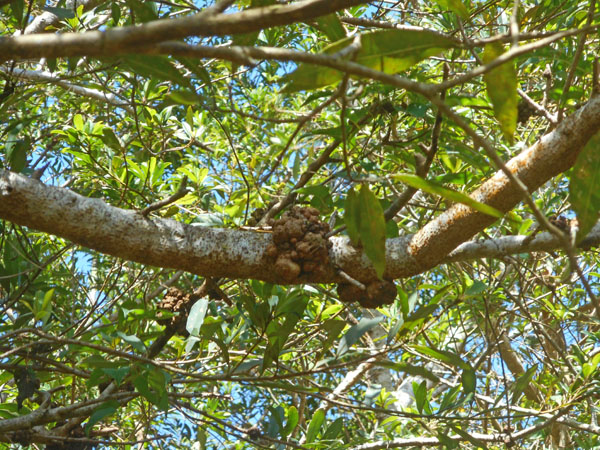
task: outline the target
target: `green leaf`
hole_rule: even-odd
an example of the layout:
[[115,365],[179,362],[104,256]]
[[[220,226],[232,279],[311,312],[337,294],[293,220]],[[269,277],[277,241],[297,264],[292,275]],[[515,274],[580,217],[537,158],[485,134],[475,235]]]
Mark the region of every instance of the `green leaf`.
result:
[[[361,45],[354,57],[356,63],[387,73],[397,73],[405,70],[428,57],[438,55],[446,49],[455,47],[457,45],[455,41],[441,34],[425,30],[407,30],[389,29],[365,33],[361,35]],[[340,71],[325,67],[308,64],[300,64],[295,71],[283,77],[282,82],[287,83],[281,92],[293,92],[301,90],[309,90],[333,84],[343,79],[343,75]],[[347,37],[336,42],[325,48],[322,53],[328,55],[336,54],[353,43],[354,37]]]
[[287,421],[282,434],[285,436],[287,436],[291,434],[295,428],[299,420],[299,415],[296,407],[292,405],[288,408],[287,413]]
[[569,196],[572,207],[576,214],[579,228],[577,239],[578,241],[584,238],[598,220],[600,208],[600,132],[591,138],[579,155],[570,176],[569,191]]
[[472,368],[467,370],[463,370],[461,374],[461,382],[463,386],[464,393],[467,394],[474,393],[476,388],[476,373]]
[[[506,139],[512,144],[513,140],[513,136],[516,129],[518,112],[517,76],[513,62],[507,62],[483,75],[484,81],[486,85],[486,89],[493,106],[494,114]],[[504,53],[504,48],[502,43],[497,42],[487,44],[482,55],[482,61],[487,64],[493,61]]]
[[421,383],[413,382],[412,387],[413,385],[413,391],[417,410],[422,414],[426,408],[427,404],[427,383],[425,379]]
[[395,179],[415,188],[434,195],[438,195],[448,200],[464,204],[475,210],[498,218],[502,218],[504,214],[495,208],[475,200],[467,195],[441,186],[433,182],[424,179],[416,175],[408,174],[400,174],[393,177]]
[[331,440],[336,439],[338,435],[339,435],[343,428],[343,424],[344,422],[342,417],[338,417],[331,425],[330,424],[326,431],[323,435],[323,440]]
[[11,7],[11,11],[13,16],[16,20],[19,26],[19,28],[22,24],[24,12],[24,0],[12,0],[10,3]]
[[89,432],[94,425],[103,419],[115,413],[120,405],[118,401],[114,400],[110,400],[103,403],[98,406],[91,415],[84,428],[85,433],[89,436]]
[[360,239],[362,243],[365,253],[373,265],[378,277],[382,279],[386,263],[385,258],[386,228],[384,214],[383,210],[379,201],[366,184],[362,184],[358,196],[358,211],[361,218],[359,228]]
[[118,336],[124,341],[135,349],[142,353],[146,351],[146,348],[143,343],[137,336],[133,335],[127,335],[121,331],[117,331],[116,334]]
[[345,205],[345,212],[344,219],[349,237],[353,245],[355,246],[359,245],[360,239],[359,229],[360,227],[360,218],[358,197],[353,187],[351,187],[347,195]]
[[124,366],[126,367],[114,368],[105,368],[100,370],[109,376],[116,381],[117,384],[120,385],[125,377],[129,374],[130,370],[130,366]]
[[461,0],[432,0],[444,10],[449,10],[453,12],[458,15],[461,19],[466,20],[468,19],[470,15],[468,9]]
[[102,134],[100,137],[101,141],[108,147],[117,151],[121,151],[122,147],[120,142],[112,128],[108,127],[104,127],[102,130]]
[[344,354],[362,335],[371,329],[383,320],[384,320],[385,316],[379,316],[374,318],[362,318],[358,324],[352,326],[345,334],[341,339],[338,346],[337,351],[337,356]]
[[460,358],[458,355],[452,352],[448,351],[434,349],[427,347],[418,345],[413,347],[418,352],[432,357],[448,364],[468,371],[473,370],[471,366]]
[[192,91],[187,89],[182,89],[180,90],[172,90],[168,95],[167,93],[166,98],[176,103],[184,105],[195,105],[199,103],[201,99],[199,95]]
[[171,81],[183,87],[187,87],[191,88],[190,82],[178,69],[174,67],[169,58],[165,56],[147,55],[128,55],[122,64],[136,73],[146,77],[157,78],[164,81]]
[[208,304],[208,297],[203,297],[194,303],[189,313],[186,325],[186,330],[193,336],[198,336],[206,315]]
[[318,17],[316,20],[316,27],[327,36],[330,41],[334,42],[342,39],[346,37],[346,32],[337,14],[329,14],[329,15]]
[[83,131],[84,125],[83,116],[82,118],[81,114],[77,114],[73,116],[73,127],[79,131]]
[[7,155],[11,171],[18,173],[23,171],[27,164],[27,154],[31,147],[29,138],[25,137],[27,138],[16,140],[7,152]]
[[374,363],[379,366],[380,366],[396,371],[404,372],[410,375],[426,378],[434,382],[439,382],[439,378],[432,372],[421,366],[417,366],[406,362],[396,362],[388,360],[381,360]]
[[313,416],[308,427],[306,434],[306,443],[310,443],[314,441],[317,436],[320,429],[323,423],[325,418],[325,414],[322,409],[318,409]]
[[72,9],[55,7],[46,6],[41,9],[51,13],[63,20],[66,19],[71,19],[75,17],[76,17],[74,12]]
[[529,384],[533,378],[536,373],[538,366],[536,363],[535,365],[531,366],[527,371],[520,376],[518,378],[513,386],[512,391],[511,404],[515,404],[519,399],[521,395],[525,389]]

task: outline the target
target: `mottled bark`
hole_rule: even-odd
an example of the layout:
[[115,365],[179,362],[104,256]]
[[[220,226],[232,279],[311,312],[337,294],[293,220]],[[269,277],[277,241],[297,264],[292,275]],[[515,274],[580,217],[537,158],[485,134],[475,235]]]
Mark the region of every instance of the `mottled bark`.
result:
[[[271,234],[240,230],[199,227],[161,218],[144,218],[139,212],[112,207],[99,199],[87,198],[65,189],[45,185],[38,181],[5,171],[0,176],[0,218],[68,239],[78,244],[107,254],[150,265],[183,270],[203,276],[259,279],[283,284],[273,269],[273,262],[265,254],[266,247],[271,243]],[[461,204],[457,204],[433,220],[414,235],[388,240],[386,277],[391,279],[416,275],[445,261],[448,257],[452,260],[462,259],[461,252],[469,257],[494,256],[527,250],[518,245],[520,239],[505,238],[505,253],[502,247],[489,242],[469,244],[447,256],[458,246],[492,223],[495,219]],[[573,164],[578,153],[600,126],[600,97],[596,97],[530,148],[509,161],[507,165],[532,191]],[[368,258],[358,249],[352,247],[345,237],[332,238],[329,267],[320,274],[300,277],[294,282],[339,282],[338,268],[358,280],[367,281],[374,279],[375,275]],[[475,199],[507,212],[520,202],[521,196],[502,172],[498,172],[471,195]],[[528,243],[537,250],[548,249],[559,244],[551,237],[543,235]],[[586,245],[593,243],[597,228]]]

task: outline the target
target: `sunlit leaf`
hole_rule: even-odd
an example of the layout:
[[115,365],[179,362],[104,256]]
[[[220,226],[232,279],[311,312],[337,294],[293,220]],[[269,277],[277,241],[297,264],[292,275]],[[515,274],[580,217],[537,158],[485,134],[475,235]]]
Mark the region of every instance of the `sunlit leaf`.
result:
[[[518,112],[517,77],[514,62],[509,61],[483,75],[486,86],[487,93],[492,103],[495,116],[506,139],[512,144],[514,133],[516,129]],[[504,53],[504,48],[501,43],[497,42],[487,44],[482,55],[483,62],[487,64],[493,61]]]
[[460,0],[432,0],[437,4],[444,10],[449,10],[453,12],[458,15],[461,19],[465,20],[469,18],[469,12],[467,8],[464,3]]
[[200,328],[201,328],[205,318],[208,305],[208,297],[203,297],[195,302],[191,309],[189,313],[188,318],[186,325],[186,330],[193,336],[199,336]]
[[473,209],[497,218],[501,218],[505,215],[497,209],[473,199],[467,195],[444,187],[415,175],[409,174],[402,174],[394,176],[395,179],[415,188],[434,195],[438,195],[453,202],[458,202],[467,205]]
[[363,183],[358,194],[358,213],[360,216],[359,230],[360,240],[363,246],[365,253],[373,265],[378,277],[382,278],[385,268],[386,263],[385,259],[386,229],[384,213],[380,203],[376,196],[372,193],[367,185]]
[[321,31],[327,36],[330,41],[337,41],[344,38],[346,36],[346,32],[337,14],[329,14],[329,15],[318,17],[316,20],[316,24],[317,28]]
[[[425,30],[404,30],[391,29],[376,31],[362,34],[360,48],[355,55],[354,62],[387,73],[397,73],[405,70],[422,60],[428,57],[440,54],[444,50],[456,46],[456,42],[450,38],[438,33]],[[335,69],[307,64],[300,64],[297,70],[283,77],[282,81],[287,83],[282,92],[290,92],[314,89],[335,83],[343,79],[343,74]],[[324,49],[322,53],[331,55],[337,53],[352,44],[354,37],[348,37],[332,44]]]
[[130,55],[122,64],[130,68],[134,72],[147,77],[153,77],[165,81],[171,81],[183,87],[191,87],[188,79],[174,66],[169,58],[165,56],[149,55]]
[[374,318],[362,318],[358,324],[352,326],[345,334],[341,339],[339,343],[337,351],[337,355],[339,356],[347,352],[350,347],[359,340],[361,336],[368,331],[384,320],[384,316],[379,316]]
[[309,443],[313,442],[317,436],[320,429],[324,421],[325,417],[324,411],[322,409],[318,409],[313,416],[309,424],[308,429],[306,433],[306,442]]
[[469,370],[473,370],[471,366],[460,358],[457,354],[449,351],[435,349],[423,346],[418,345],[414,346],[415,350],[421,353],[432,357],[447,364],[469,371]]
[[572,207],[576,214],[579,228],[577,239],[580,240],[584,238],[598,220],[600,209],[600,133],[593,136],[581,152],[578,157],[570,176],[569,191],[569,197]]

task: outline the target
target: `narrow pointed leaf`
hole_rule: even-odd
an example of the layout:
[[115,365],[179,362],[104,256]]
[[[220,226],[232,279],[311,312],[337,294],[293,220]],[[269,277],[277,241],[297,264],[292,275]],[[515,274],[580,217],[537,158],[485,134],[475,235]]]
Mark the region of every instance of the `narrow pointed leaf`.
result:
[[345,212],[344,219],[348,234],[353,245],[358,245],[360,241],[360,236],[359,232],[360,224],[360,218],[358,201],[358,197],[353,187],[348,192],[345,204]]
[[450,201],[464,204],[475,210],[498,218],[502,218],[504,214],[495,208],[477,201],[465,194],[446,188],[435,183],[424,179],[415,175],[407,174],[395,175],[395,179],[415,188],[416,188],[433,195],[438,195]]
[[435,3],[445,10],[449,10],[453,12],[458,15],[461,19],[465,20],[469,18],[469,12],[467,8],[464,3],[460,0],[434,0],[434,4]]
[[358,341],[362,335],[374,327],[379,323],[386,317],[383,316],[372,318],[364,318],[360,320],[358,324],[352,326],[345,334],[341,339],[339,343],[337,351],[337,355],[339,356],[346,352],[354,343]]
[[[438,55],[446,49],[456,47],[456,42],[443,34],[425,30],[403,30],[389,29],[361,34],[360,48],[354,56],[354,62],[387,73],[397,73],[405,70],[427,57]],[[282,81],[287,83],[282,92],[291,92],[314,89],[332,84],[342,80],[343,73],[334,69],[308,64],[300,64],[295,71],[283,77]],[[347,37],[326,47],[322,53],[330,55],[335,54],[352,44],[354,37]]]
[[380,203],[376,196],[372,193],[367,185],[362,185],[358,194],[359,212],[361,218],[359,228],[360,239],[362,243],[365,253],[373,265],[378,277],[381,279],[385,270],[385,251],[386,229],[384,213]]
[[306,435],[306,442],[309,443],[313,442],[317,436],[320,429],[324,421],[325,417],[324,411],[322,409],[318,409],[312,418],[308,427]]
[[121,404],[115,400],[110,400],[105,402],[98,406],[95,410],[91,415],[86,424],[84,428],[86,435],[88,435],[92,427],[97,423],[103,419],[115,413]]
[[476,373],[472,368],[467,370],[463,370],[461,374],[461,381],[465,394],[469,394],[475,392],[476,386]]
[[[484,75],[487,93],[492,103],[495,116],[506,139],[512,143],[517,123],[518,109],[517,79],[515,67],[513,62],[507,62],[492,70]],[[482,59],[485,64],[490,63],[504,53],[504,46],[497,42],[487,44],[482,55]]]
[[172,64],[169,58],[165,56],[147,55],[129,55],[123,64],[127,66],[136,73],[146,76],[155,77],[164,81],[171,81],[183,87],[191,87],[189,80],[183,76],[181,72]]
[[192,307],[190,311],[186,325],[186,330],[193,336],[199,336],[199,332],[204,320],[206,313],[208,305],[208,298],[204,297],[197,301]]
[[537,370],[538,366],[537,364],[532,366],[516,380],[512,390],[511,404],[515,404],[518,400],[525,389],[529,384],[533,378]]
[[423,354],[427,355],[445,363],[453,366],[458,367],[464,370],[471,371],[473,370],[471,366],[460,358],[457,354],[449,351],[433,349],[428,347],[422,346],[414,346],[415,350]]
[[593,136],[578,157],[570,177],[569,192],[569,196],[571,204],[576,214],[579,228],[577,239],[580,240],[586,236],[598,219],[600,208],[600,133]]

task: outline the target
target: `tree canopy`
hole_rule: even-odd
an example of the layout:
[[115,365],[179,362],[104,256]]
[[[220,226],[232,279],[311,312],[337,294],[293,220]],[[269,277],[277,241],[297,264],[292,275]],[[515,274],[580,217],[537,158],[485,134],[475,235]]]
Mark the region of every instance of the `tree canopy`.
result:
[[554,0],[400,0],[160,0],[0,1],[0,443],[47,449],[136,448],[222,448],[377,449],[407,447],[482,448],[591,448],[600,445],[600,312],[597,246],[600,242],[600,88],[598,63],[600,15],[596,1]]

